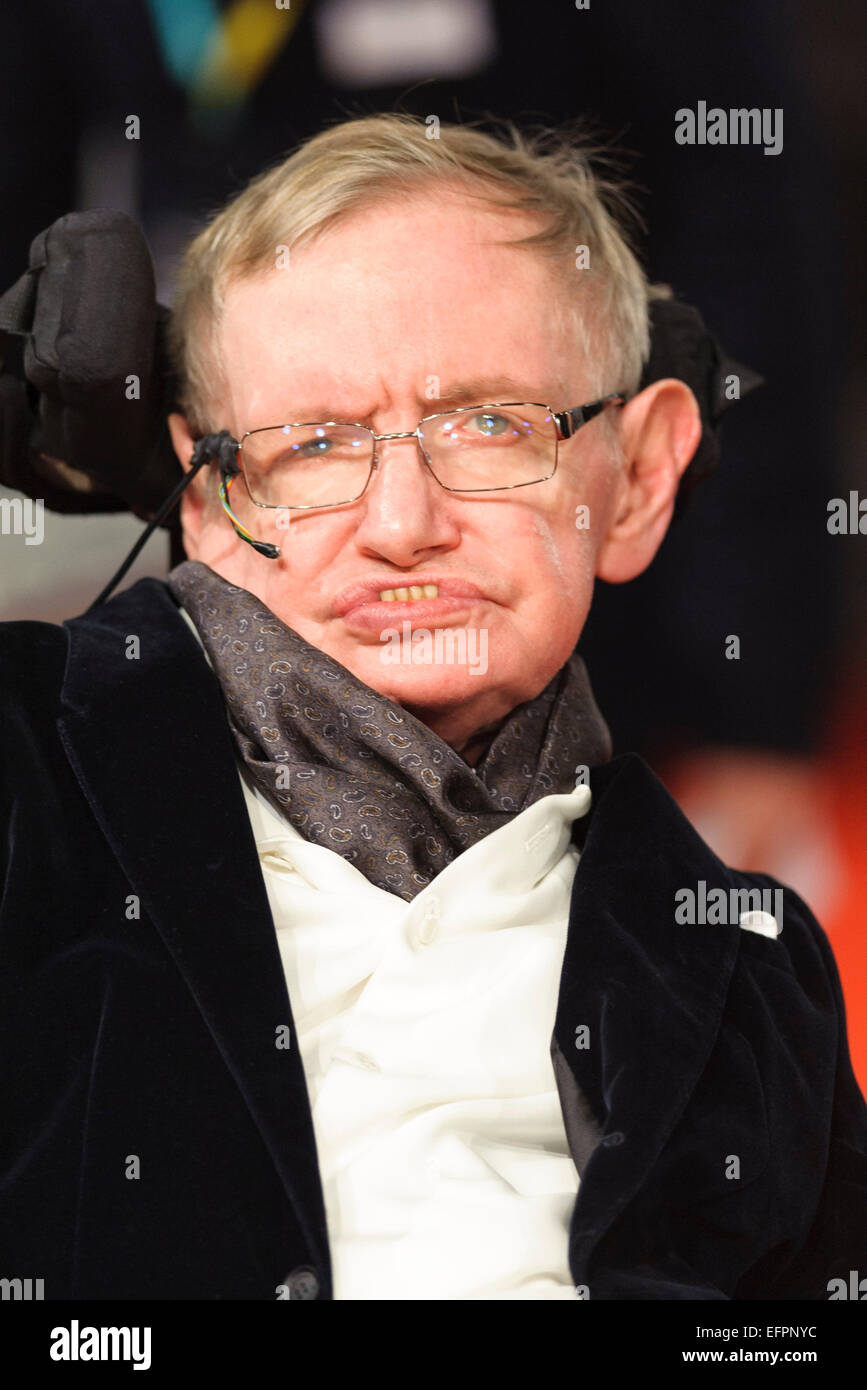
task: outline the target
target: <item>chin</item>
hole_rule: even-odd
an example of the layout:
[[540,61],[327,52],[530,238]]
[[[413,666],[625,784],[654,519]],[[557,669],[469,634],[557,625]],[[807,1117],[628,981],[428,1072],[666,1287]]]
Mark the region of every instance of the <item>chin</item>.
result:
[[368,685],[390,699],[408,708],[454,708],[475,699],[489,691],[493,685],[490,671],[483,669],[484,663],[477,661],[475,666],[433,665],[397,665],[384,662],[378,651],[350,664],[349,660],[343,662]]

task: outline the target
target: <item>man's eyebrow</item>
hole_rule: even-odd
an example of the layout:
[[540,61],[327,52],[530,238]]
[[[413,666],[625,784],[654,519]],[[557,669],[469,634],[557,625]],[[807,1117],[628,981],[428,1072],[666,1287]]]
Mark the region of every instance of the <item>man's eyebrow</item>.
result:
[[501,402],[531,403],[536,402],[546,403],[547,390],[528,386],[526,381],[519,381],[507,375],[494,378],[471,378],[453,382],[440,389],[433,399],[436,403],[450,405],[477,404],[487,404]]
[[[436,413],[439,407],[494,404],[510,402],[547,404],[547,389],[528,387],[527,383],[508,376],[460,379],[438,388],[436,394],[420,397],[420,416]],[[314,423],[330,421],[369,424],[372,416],[352,415],[336,411],[333,407],[321,402],[312,406],[295,407],[292,413],[286,415],[285,423]],[[558,382],[558,392],[563,395],[563,386]]]

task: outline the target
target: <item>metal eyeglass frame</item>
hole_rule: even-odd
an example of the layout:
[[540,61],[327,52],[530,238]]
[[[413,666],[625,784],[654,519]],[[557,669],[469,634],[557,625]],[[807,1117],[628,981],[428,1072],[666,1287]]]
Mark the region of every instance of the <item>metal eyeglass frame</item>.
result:
[[[377,467],[376,443],[388,440],[416,438],[427,468],[441,487],[450,492],[469,495],[510,490],[549,480],[556,472],[559,456],[558,443],[572,438],[577,431],[601,413],[608,404],[626,404],[626,395],[616,392],[589,403],[557,412],[541,402],[489,402],[455,411],[440,411],[419,420],[415,430],[377,435],[366,426],[347,421],[318,421],[312,423],[325,426],[342,424],[366,430],[373,438],[374,448],[370,469],[363,488],[355,496],[337,502],[289,505],[258,502],[250,496],[252,505],[271,510],[318,510],[351,504],[363,496]],[[457,489],[442,483],[434,471],[419,432],[424,424],[441,417],[462,413],[478,413],[491,409],[520,406],[535,405],[549,413],[556,427],[554,463],[550,473],[534,480],[491,488]],[[281,552],[279,547],[255,539],[233,512],[228,499],[229,490],[243,470],[236,456],[243,448],[243,441],[251,435],[282,426],[268,426],[246,431],[238,442],[227,429],[196,440],[191,462],[194,472],[209,459],[217,460],[221,477],[218,490],[221,502],[237,534],[261,554],[276,560]],[[293,427],[307,422],[294,422]]]

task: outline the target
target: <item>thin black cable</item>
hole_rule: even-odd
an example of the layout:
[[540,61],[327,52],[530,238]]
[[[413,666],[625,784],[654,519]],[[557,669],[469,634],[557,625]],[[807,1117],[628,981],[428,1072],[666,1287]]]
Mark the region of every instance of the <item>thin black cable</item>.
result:
[[180,496],[202,466],[209,461],[210,455],[202,452],[197,460],[194,455],[191,470],[182,477],[150,521],[120,567],[106,586],[88,607],[87,612],[104,602],[127,572],[154,530],[170,512]]

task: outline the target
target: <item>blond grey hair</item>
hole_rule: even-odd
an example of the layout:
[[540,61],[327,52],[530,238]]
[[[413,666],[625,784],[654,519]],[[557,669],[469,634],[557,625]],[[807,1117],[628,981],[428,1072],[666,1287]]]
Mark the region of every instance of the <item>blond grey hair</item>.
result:
[[[219,348],[220,321],[227,284],[275,266],[277,247],[290,247],[290,255],[354,211],[394,196],[428,190],[434,180],[453,185],[495,207],[539,215],[541,230],[505,244],[520,246],[547,258],[558,273],[563,292],[552,306],[552,322],[576,332],[597,394],[615,390],[635,392],[649,351],[648,298],[669,293],[666,287],[649,285],[630,241],[634,212],[627,184],[612,169],[605,151],[574,127],[523,133],[509,122],[500,122],[503,134],[490,134],[475,123],[438,125],[433,139],[431,121],[402,114],[383,114],[347,120],[326,129],[254,179],[211,218],[189,246],[180,265],[169,325],[169,344],[179,389],[178,401],[194,434],[219,427],[211,414],[223,388]],[[578,247],[587,247],[588,268],[577,269]],[[555,408],[578,403],[557,401]]]

